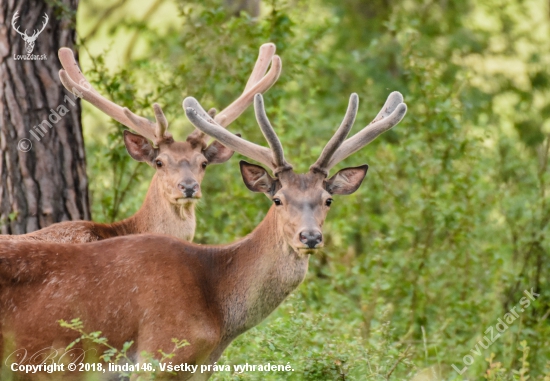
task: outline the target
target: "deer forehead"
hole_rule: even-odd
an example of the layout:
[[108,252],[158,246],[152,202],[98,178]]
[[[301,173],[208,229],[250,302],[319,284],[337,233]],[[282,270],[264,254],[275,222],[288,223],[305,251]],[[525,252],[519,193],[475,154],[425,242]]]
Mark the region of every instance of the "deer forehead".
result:
[[309,204],[313,205],[320,202],[325,198],[331,195],[324,189],[324,177],[312,173],[298,174],[290,171],[286,171],[290,173],[282,172],[279,176],[280,187],[276,193],[276,196],[282,196],[289,202],[293,204]]
[[173,142],[173,143],[159,146],[159,152],[158,157],[167,160],[169,164],[173,164],[176,165],[180,163],[186,163],[199,165],[206,160],[201,148],[192,145],[188,142]]

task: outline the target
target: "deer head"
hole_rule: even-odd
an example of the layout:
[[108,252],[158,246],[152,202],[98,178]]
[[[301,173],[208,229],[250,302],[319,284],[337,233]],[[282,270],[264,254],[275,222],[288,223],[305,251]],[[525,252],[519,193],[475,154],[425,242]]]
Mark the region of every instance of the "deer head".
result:
[[358,97],[355,93],[351,95],[347,112],[341,125],[325,147],[317,161],[311,166],[308,173],[298,174],[293,171],[292,167],[285,159],[282,146],[266,115],[261,94],[255,95],[255,110],[258,123],[271,149],[254,144],[229,133],[207,114],[194,98],[186,98],[183,104],[187,117],[197,128],[216,139],[225,146],[265,165],[273,171],[274,178],[263,167],[241,161],[241,174],[246,185],[251,191],[263,193],[273,201],[276,225],[284,239],[296,252],[311,253],[323,246],[322,227],[335,195],[347,195],[356,191],[361,184],[367,172],[368,165],[342,169],[329,179],[328,173],[335,165],[371,142],[379,135],[399,123],[405,115],[407,108],[400,93],[394,91],[388,98],[383,108],[372,122],[353,137],[346,139],[353,125],[358,107]]
[[[106,114],[136,132],[125,131],[124,136],[125,145],[131,157],[140,162],[145,162],[156,169],[155,180],[170,203],[177,205],[189,204],[201,198],[201,184],[207,165],[225,163],[234,152],[217,142],[208,144],[208,138],[201,130],[196,130],[187,137],[186,141],[176,142],[168,131],[168,122],[159,104],[153,104],[155,123],[139,116],[101,96],[90,84],[79,69],[72,51],[66,47],[59,50],[59,57],[64,69],[59,72],[60,80],[66,88],[89,102]],[[256,63],[244,91],[241,96],[225,109],[216,115],[214,109],[209,112],[219,125],[226,127],[245,111],[252,102],[255,93],[267,91],[277,80],[281,71],[281,60],[275,54],[275,44],[268,43],[262,46]],[[271,69],[266,73],[271,61]]]
[[16,25],[16,21],[19,17],[16,11],[12,18],[12,26],[15,31],[22,37],[25,42],[25,48],[27,53],[30,54],[32,53],[34,48],[36,39],[42,32],[45,28],[49,20],[48,16],[45,12],[44,17],[43,27],[39,30],[34,29],[32,36],[28,36],[26,33],[26,30],[22,33]]

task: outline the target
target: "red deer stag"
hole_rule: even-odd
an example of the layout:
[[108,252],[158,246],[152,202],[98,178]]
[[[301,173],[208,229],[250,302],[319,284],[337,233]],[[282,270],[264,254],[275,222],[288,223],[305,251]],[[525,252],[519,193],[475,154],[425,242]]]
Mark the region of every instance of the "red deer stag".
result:
[[393,92],[374,121],[353,137],[346,139],[354,121],[358,106],[358,95],[352,94],[344,121],[307,174],[296,174],[284,157],[282,146],[266,116],[261,94],[255,96],[256,117],[270,149],[251,143],[228,132],[207,114],[192,97],[183,101],[187,116],[197,128],[232,149],[264,164],[274,172],[273,178],[262,166],[241,162],[241,173],[246,186],[252,191],[265,193],[274,203],[263,221],[246,237],[234,243],[216,246],[198,245],[167,236],[155,235],[140,235],[120,237],[93,243],[73,245],[52,243],[4,242],[0,244],[0,318],[2,335],[13,339],[16,348],[25,350],[30,354],[47,347],[63,348],[79,335],[56,324],[59,319],[81,318],[86,331],[101,331],[113,346],[120,347],[126,342],[134,340],[134,354],[137,361],[142,350],[156,354],[158,349],[169,351],[172,338],[186,339],[191,345],[178,351],[170,361],[174,364],[186,363],[201,366],[205,373],[180,372],[176,375],[161,373],[165,379],[194,380],[208,379],[210,373],[204,367],[216,361],[232,340],[264,319],[303,281],[308,267],[308,258],[323,245],[322,226],[335,196],[351,194],[360,186],[367,171],[367,165],[343,169],[328,179],[327,174],[332,167],[398,123],[407,111],[401,93]]
[[[131,157],[138,161],[149,163],[156,171],[143,204],[136,214],[124,220],[110,224],[105,224],[88,221],[70,221],[58,223],[35,232],[21,235],[0,235],[0,240],[43,241],[65,243],[86,243],[123,235],[145,233],[161,233],[192,241],[195,231],[195,202],[202,196],[200,187],[207,165],[226,162],[234,153],[217,142],[207,145],[209,139],[197,129],[183,142],[176,142],[167,130],[168,123],[159,105],[154,103],[155,123],[138,116],[101,96],[87,81],[78,67],[72,51],[66,47],[59,50],[59,57],[64,69],[59,72],[61,81],[66,88],[86,100],[106,114],[139,134],[124,131],[124,139],[126,147]],[[229,106],[218,114],[214,119],[221,125],[226,127],[245,111],[253,101],[254,94],[267,91],[277,80],[281,71],[281,60],[275,54],[275,44],[269,43],[262,45],[257,61],[242,95]],[[271,69],[265,74],[271,61]]]

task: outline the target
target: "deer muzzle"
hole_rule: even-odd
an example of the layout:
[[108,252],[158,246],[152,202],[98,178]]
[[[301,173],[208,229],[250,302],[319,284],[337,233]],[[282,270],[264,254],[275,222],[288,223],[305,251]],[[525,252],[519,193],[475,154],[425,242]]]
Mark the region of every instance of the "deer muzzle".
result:
[[178,189],[181,191],[185,198],[192,198],[197,197],[200,191],[200,185],[195,181],[191,182],[180,182],[178,185]]
[[307,248],[312,249],[322,246],[323,239],[322,234],[320,231],[316,230],[306,230],[299,233],[299,238],[300,242],[307,246]]

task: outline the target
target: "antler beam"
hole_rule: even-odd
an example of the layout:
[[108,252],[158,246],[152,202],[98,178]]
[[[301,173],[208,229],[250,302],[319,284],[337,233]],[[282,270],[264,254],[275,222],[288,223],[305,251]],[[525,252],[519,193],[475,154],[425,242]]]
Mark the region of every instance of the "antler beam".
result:
[[61,81],[66,89],[74,93],[78,92],[84,99],[109,116],[158,145],[160,142],[172,139],[172,136],[166,131],[168,124],[162,110],[158,104],[154,104],[155,116],[158,123],[152,123],[148,119],[141,117],[101,96],[91,85],[86,79],[79,68],[74,57],[72,50],[62,47],[59,51],[59,58],[64,69],[60,70],[59,74]]
[[285,170],[292,169],[291,165],[287,163],[285,159],[282,145],[279,139],[269,121],[266,114],[263,98],[261,94],[256,94],[254,98],[255,115],[258,123],[263,134],[271,149],[273,160],[273,164],[275,165],[274,174],[277,174]]
[[358,99],[356,94],[352,94],[346,115],[342,124],[333,137],[327,144],[318,160],[310,169],[313,171],[323,172],[326,176],[329,170],[337,164],[370,143],[384,132],[390,129],[399,123],[403,118],[407,111],[407,107],[403,100],[403,96],[398,92],[392,92],[388,97],[383,107],[374,120],[359,132],[350,138],[343,140],[349,132],[353,123],[358,104]]
[[[74,93],[79,92],[83,98],[114,119],[157,144],[173,138],[167,131],[168,123],[158,103],[154,105],[156,123],[152,123],[148,119],[141,117],[101,96],[86,79],[80,70],[74,58],[73,52],[67,48],[60,48],[59,53],[59,58],[64,69],[59,72],[61,81],[68,90]],[[261,46],[259,55],[244,91],[241,96],[218,114],[215,119],[219,125],[226,127],[242,114],[253,101],[254,94],[267,91],[279,78],[282,68],[282,63],[280,57],[274,55],[276,48],[274,44],[268,43]],[[192,138],[206,139],[205,135],[200,132]],[[270,61],[272,67],[266,74]]]
[[[225,146],[265,165],[276,171],[279,166],[274,157],[273,151],[267,148],[245,140],[229,132],[214,120],[210,118],[196,99],[192,97],[187,97],[183,103],[183,107],[188,118],[193,125],[199,130],[215,139]],[[274,131],[270,126],[263,126],[271,132],[264,132],[270,146],[274,147],[281,146]],[[263,97],[259,94],[255,97],[261,102]]]
[[[267,43],[260,46],[259,55],[248,81],[242,94],[236,100],[223,110],[216,115],[215,120],[221,126],[226,127],[242,114],[253,101],[255,94],[266,92],[278,79],[281,73],[282,67],[282,62],[279,56],[275,55],[276,47],[273,43]],[[271,61],[271,69],[266,73],[268,67]],[[207,138],[203,133],[201,138]]]
[[317,161],[309,169],[314,172],[320,172],[328,176],[328,170],[326,168],[331,158],[347,137],[353,126],[358,110],[359,99],[357,94],[353,93],[350,97],[349,104],[344,118],[340,126],[336,132],[326,145]]
[[[318,172],[328,176],[328,171],[338,163],[367,145],[381,134],[398,124],[403,118],[408,108],[403,101],[403,96],[398,92],[393,92],[389,96],[382,109],[374,120],[353,137],[346,139],[353,125],[357,113],[359,100],[357,94],[351,94],[345,117],[337,131],[324,148],[318,160],[309,168],[313,172]],[[255,94],[255,108],[257,121],[271,149],[266,148],[247,141],[230,133],[209,116],[195,99],[191,97],[186,98],[182,104],[188,118],[194,126],[206,134],[214,138],[227,147],[261,163],[271,168],[276,174],[293,167],[285,160],[282,146],[273,128],[267,118],[261,94]]]

